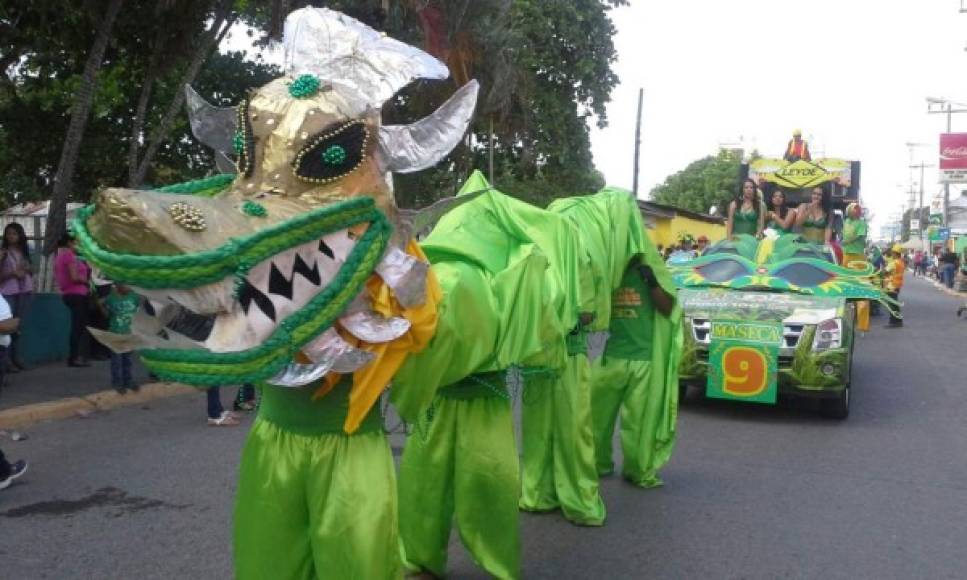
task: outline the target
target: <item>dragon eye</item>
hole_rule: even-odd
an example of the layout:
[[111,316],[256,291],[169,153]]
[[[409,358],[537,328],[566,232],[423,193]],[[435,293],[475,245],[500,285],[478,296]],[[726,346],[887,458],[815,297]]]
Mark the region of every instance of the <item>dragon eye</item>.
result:
[[777,270],[774,275],[782,278],[792,284],[802,287],[808,287],[817,286],[831,279],[833,275],[815,266],[807,264],[791,264]]
[[237,155],[237,172],[246,177],[250,177],[254,166],[253,160],[253,156],[255,148],[254,135],[248,113],[249,105],[248,100],[241,102],[238,107],[238,115],[237,130],[233,138],[233,146]]
[[366,155],[370,144],[369,128],[362,121],[351,121],[333,128],[327,129],[312,137],[296,156],[292,165],[296,176],[302,180],[314,183],[328,183],[344,177],[357,169]]
[[711,282],[716,283],[724,282],[738,276],[745,275],[750,273],[747,267],[742,263],[736,260],[725,258],[720,260],[697,267],[696,270],[702,277]]

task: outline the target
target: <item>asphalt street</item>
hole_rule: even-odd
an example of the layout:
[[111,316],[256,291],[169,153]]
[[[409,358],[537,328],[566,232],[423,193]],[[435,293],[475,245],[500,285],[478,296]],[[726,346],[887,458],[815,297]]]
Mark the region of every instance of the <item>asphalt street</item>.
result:
[[[786,403],[773,407],[712,401],[693,396],[680,410],[677,452],[664,472],[665,487],[647,492],[610,477],[602,482],[609,517],[604,528],[574,528],[557,514],[521,515],[525,578],[967,578],[967,380],[963,369],[967,351],[967,320],[954,316],[959,302],[922,281],[909,278],[904,291],[906,327],[884,330],[885,317],[873,318],[873,330],[856,344],[852,414],[845,422],[823,419],[808,404]],[[203,395],[189,395],[33,427],[21,443],[0,437],[0,445],[11,459],[29,458],[31,472],[0,495],[0,578],[231,578],[231,518],[237,463],[246,428],[207,428]],[[451,573],[454,578],[484,578],[455,539],[451,544]],[[403,438],[397,434],[391,438],[397,454]],[[235,391],[223,390],[223,400],[229,402]]]

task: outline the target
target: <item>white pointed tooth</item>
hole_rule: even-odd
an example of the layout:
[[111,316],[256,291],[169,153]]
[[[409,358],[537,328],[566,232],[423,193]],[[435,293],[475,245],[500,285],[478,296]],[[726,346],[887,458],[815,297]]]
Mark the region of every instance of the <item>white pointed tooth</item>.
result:
[[355,245],[356,242],[350,238],[348,229],[343,229],[324,236],[322,239],[333,252],[335,260],[341,264],[345,261]]

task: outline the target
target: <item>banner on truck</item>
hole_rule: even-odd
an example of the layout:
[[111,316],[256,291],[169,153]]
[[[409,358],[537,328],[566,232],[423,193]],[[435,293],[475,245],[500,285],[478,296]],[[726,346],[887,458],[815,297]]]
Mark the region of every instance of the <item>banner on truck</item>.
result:
[[835,181],[848,188],[851,183],[851,165],[849,161],[841,159],[827,158],[810,161],[801,160],[792,162],[781,159],[760,158],[749,162],[749,177],[755,180],[764,180],[778,185],[783,188],[802,189],[816,186],[828,182]]

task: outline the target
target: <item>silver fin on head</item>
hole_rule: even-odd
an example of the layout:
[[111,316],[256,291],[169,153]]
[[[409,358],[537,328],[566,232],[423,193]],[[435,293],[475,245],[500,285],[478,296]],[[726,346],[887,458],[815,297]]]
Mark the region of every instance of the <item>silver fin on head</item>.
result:
[[[191,129],[194,136],[204,144],[216,151],[216,161],[221,171],[223,163],[218,154],[227,159],[234,152],[233,139],[237,126],[237,107],[217,107],[209,103],[196,92],[191,86],[186,84],[185,88],[186,96],[186,106],[188,110]],[[234,172],[234,162],[232,162],[232,172]]]

